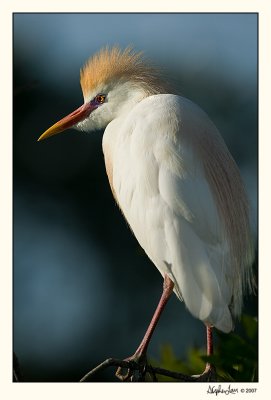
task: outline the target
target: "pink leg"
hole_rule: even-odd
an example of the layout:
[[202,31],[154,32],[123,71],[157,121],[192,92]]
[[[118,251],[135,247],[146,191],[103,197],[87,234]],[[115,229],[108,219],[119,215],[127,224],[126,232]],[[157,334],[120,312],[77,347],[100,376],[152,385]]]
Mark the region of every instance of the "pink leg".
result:
[[[163,286],[163,290],[162,295],[159,302],[154,314],[147,330],[139,346],[135,352],[134,355],[126,359],[128,361],[132,360],[138,362],[145,359],[147,351],[148,346],[150,342],[152,335],[158,322],[164,308],[169,299],[170,295],[171,295],[173,290],[174,284],[171,280],[167,274],[165,274]],[[122,369],[118,367],[116,374],[120,379],[124,380],[128,379],[129,375],[129,370],[126,375],[122,375]]]
[[[215,367],[207,361],[205,369],[203,373],[199,375],[193,375],[193,377],[197,378],[198,381],[215,381],[216,375]],[[213,355],[213,334],[212,329],[214,329],[210,326],[206,326],[207,342],[207,356],[209,356]]]
[[213,355],[213,337],[212,328],[213,327],[207,326],[206,331],[207,329],[207,354],[208,356]]
[[137,360],[141,357],[146,355],[147,349],[151,339],[153,333],[165,306],[169,299],[170,295],[171,295],[173,290],[174,284],[168,276],[166,273],[164,280],[162,296],[161,297],[157,307],[151,321],[149,326],[144,336],[142,341],[137,349],[135,353],[132,357]]
[[[206,327],[207,339],[207,356],[209,356],[213,355],[213,334],[211,325]],[[209,371],[212,367],[213,366],[209,363],[206,364],[205,372]]]

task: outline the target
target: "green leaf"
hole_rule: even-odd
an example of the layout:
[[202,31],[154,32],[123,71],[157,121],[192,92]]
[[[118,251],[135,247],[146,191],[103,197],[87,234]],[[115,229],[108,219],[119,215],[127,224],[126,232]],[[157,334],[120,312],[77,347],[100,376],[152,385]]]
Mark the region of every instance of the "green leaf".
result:
[[[205,349],[201,349],[197,347],[190,348],[187,352],[187,356],[185,360],[180,360],[176,355],[171,345],[167,344],[161,347],[159,360],[154,361],[153,365],[173,371],[181,372],[185,374],[200,374],[204,370],[206,362],[212,363],[216,368],[218,381],[256,382],[258,378],[258,325],[256,319],[244,314],[241,319],[242,331],[240,334],[235,333],[227,334],[215,331],[214,355],[210,356],[205,356]],[[171,378],[159,377],[159,380],[172,380]]]

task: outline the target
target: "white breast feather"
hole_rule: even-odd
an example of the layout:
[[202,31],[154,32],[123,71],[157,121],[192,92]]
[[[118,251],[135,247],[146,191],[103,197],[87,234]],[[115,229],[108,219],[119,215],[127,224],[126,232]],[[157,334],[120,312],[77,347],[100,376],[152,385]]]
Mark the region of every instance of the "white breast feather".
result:
[[[205,178],[201,162],[197,158],[182,134],[186,127],[182,117],[182,107],[192,104],[185,99],[171,95],[155,95],[147,98],[134,107],[125,119],[119,119],[108,125],[104,135],[104,143],[110,142],[112,150],[113,172],[113,187],[120,207],[140,244],[163,276],[167,272],[175,284],[175,292],[179,298],[183,300],[192,314],[203,321],[227,332],[232,329],[232,318],[228,307],[233,294],[228,284],[232,279],[228,245],[218,215],[212,193]],[[202,129],[209,128],[203,125]]]

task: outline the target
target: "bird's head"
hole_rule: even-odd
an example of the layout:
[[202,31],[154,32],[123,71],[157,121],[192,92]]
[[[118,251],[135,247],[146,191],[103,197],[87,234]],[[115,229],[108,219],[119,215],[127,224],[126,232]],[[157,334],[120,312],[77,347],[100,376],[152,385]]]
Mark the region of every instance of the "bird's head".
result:
[[116,47],[111,48],[106,47],[92,57],[88,61],[81,71],[81,77],[80,81],[84,98],[84,104],[80,107],[53,125],[40,136],[38,140],[42,140],[65,130],[69,128],[73,128],[88,132],[93,130],[104,129],[112,120],[129,111],[134,105],[145,97],[153,94],[166,93],[167,91],[166,85],[161,80],[159,72],[144,59],[142,53],[135,52],[130,46],[123,51]]

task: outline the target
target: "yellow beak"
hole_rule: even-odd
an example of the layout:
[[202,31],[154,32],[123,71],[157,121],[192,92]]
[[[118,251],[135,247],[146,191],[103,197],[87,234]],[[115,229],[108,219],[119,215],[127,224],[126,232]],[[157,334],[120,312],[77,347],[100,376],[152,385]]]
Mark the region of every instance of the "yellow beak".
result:
[[63,131],[74,126],[76,124],[84,119],[89,116],[92,111],[97,108],[97,105],[91,102],[84,104],[70,114],[60,120],[53,125],[42,134],[38,139],[38,142]]

